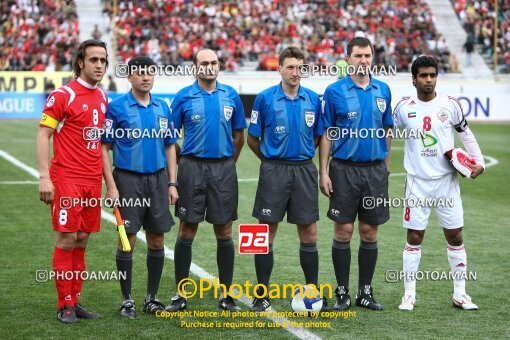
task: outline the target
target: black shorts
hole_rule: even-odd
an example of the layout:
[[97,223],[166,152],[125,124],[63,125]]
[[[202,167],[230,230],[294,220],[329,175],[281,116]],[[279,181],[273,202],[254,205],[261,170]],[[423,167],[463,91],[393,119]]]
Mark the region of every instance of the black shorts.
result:
[[199,223],[205,220],[212,224],[225,224],[231,221],[237,220],[238,194],[238,183],[235,162],[233,158],[215,159],[204,159],[188,156],[184,156],[180,159],[177,178],[179,186],[178,189],[179,199],[176,205],[175,215],[185,222],[192,223]]
[[144,229],[156,233],[167,233],[175,223],[174,222],[169,209],[168,186],[168,174],[166,168],[151,174],[145,174],[133,172],[115,168],[113,172],[113,176],[118,190],[121,201],[129,200],[130,206],[122,207],[119,208],[122,217],[125,222],[125,228],[127,233],[137,233],[143,225]]
[[328,217],[334,221],[342,224],[353,223],[357,216],[359,220],[365,223],[373,225],[379,225],[389,221],[389,209],[388,205],[372,206],[363,202],[368,200],[372,197],[375,199],[379,198],[388,199],[388,178],[387,169],[384,161],[369,164],[348,162],[333,158],[329,165],[329,175],[332,182],[333,190],[331,195],[328,213]]
[[276,223],[282,221],[287,211],[287,222],[294,224],[310,224],[319,220],[318,197],[318,173],[315,165],[311,160],[300,162],[270,160],[264,159],[261,164],[258,184],[255,202],[252,216],[262,221],[269,223]]

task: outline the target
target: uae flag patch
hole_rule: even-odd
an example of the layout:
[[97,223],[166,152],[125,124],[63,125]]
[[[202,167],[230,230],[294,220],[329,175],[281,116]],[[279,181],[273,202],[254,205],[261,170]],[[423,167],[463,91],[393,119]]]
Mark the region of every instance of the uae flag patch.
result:
[[408,118],[415,118],[416,116],[416,112],[408,112]]

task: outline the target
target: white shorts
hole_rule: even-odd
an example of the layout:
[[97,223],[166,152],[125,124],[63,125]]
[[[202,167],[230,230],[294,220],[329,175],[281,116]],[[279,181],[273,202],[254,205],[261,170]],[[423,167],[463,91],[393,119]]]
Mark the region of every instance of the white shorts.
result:
[[424,179],[409,175],[406,176],[405,195],[405,207],[403,213],[403,227],[415,230],[425,230],[427,226],[431,208],[435,208],[436,214],[441,226],[446,229],[456,229],[464,226],[462,201],[460,194],[460,189],[457,172],[438,179]]

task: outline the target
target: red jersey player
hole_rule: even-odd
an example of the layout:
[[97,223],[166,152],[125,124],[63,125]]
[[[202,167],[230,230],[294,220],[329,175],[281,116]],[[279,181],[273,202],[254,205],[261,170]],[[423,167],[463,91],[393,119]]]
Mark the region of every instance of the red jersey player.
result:
[[[103,126],[107,104],[107,96],[97,85],[102,79],[108,65],[106,43],[91,39],[83,42],[79,45],[73,65],[76,79],[51,93],[43,110],[37,138],[37,152],[40,177],[39,187],[40,199],[51,206],[52,221],[56,239],[53,260],[53,267],[58,295],[58,320],[66,324],[79,322],[79,318],[97,319],[99,316],[83,308],[78,302],[83,281],[81,273],[85,270],[85,249],[90,233],[99,232],[101,209],[100,204],[92,204],[93,200],[97,201],[101,196],[102,174],[101,147],[98,129]],[[53,136],[53,156],[48,167],[50,137]]]

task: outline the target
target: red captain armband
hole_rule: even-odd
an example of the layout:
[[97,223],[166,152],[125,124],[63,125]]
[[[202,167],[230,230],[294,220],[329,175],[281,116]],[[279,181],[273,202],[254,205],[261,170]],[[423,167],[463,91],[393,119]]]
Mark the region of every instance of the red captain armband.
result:
[[471,178],[472,169],[467,165],[476,165],[476,162],[471,158],[467,152],[460,148],[455,148],[444,153],[444,155],[449,161],[452,166],[464,177]]

